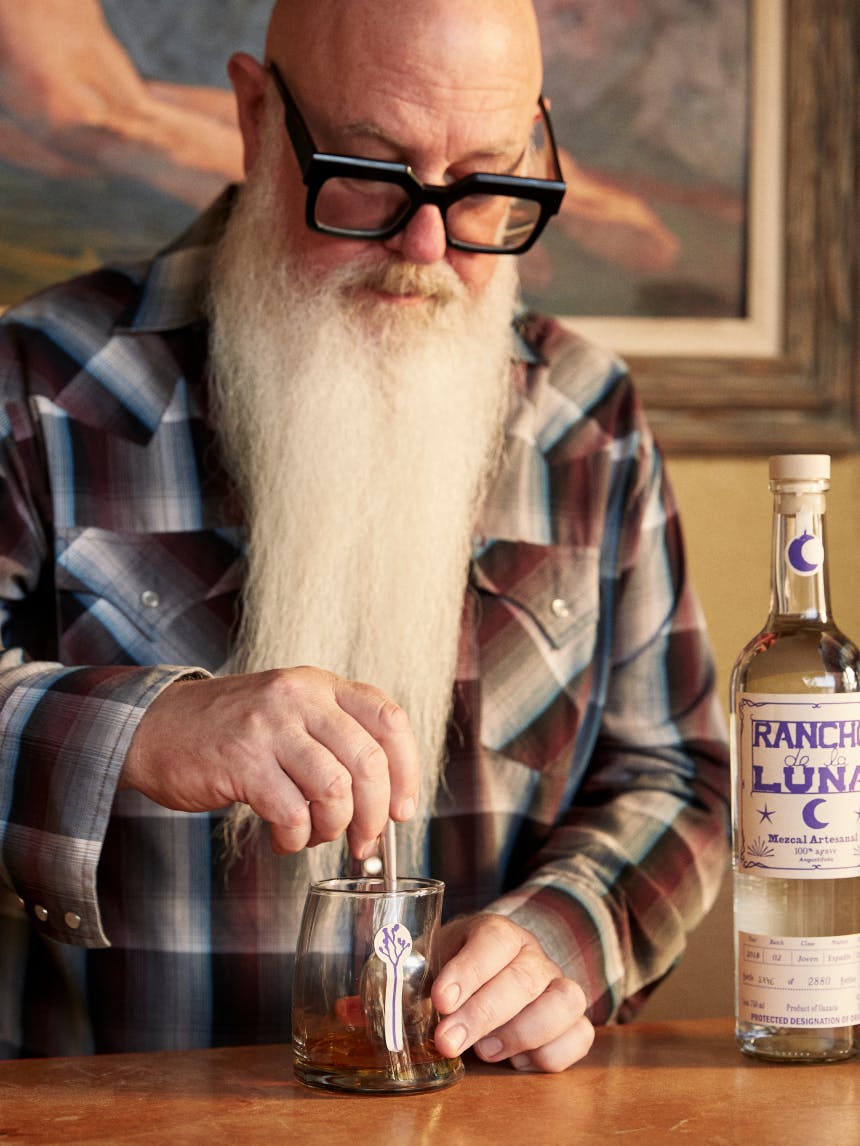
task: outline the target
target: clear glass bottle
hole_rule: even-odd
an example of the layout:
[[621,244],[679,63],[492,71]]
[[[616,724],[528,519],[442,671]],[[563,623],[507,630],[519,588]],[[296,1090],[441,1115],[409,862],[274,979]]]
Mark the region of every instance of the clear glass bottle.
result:
[[830,460],[827,455],[784,455],[770,458],[770,487],[774,495],[770,613],[765,626],[740,653],[731,680],[736,998],[736,1038],[743,1053],[775,1061],[824,1062],[847,1058],[856,1052],[860,1001],[860,652],[835,624],[830,613],[825,527],[825,495],[829,486]]

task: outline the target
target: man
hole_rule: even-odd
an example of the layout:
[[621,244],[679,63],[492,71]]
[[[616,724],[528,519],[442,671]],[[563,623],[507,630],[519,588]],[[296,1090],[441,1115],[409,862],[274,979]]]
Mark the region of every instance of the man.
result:
[[[595,1022],[626,1016],[682,953],[685,934],[714,900],[726,856],[726,758],[707,643],[684,569],[674,505],[639,407],[620,363],[535,317],[510,328],[516,305],[515,260],[497,250],[520,247],[544,218],[534,204],[558,202],[557,171],[543,169],[540,48],[530,0],[279,0],[273,12],[263,65],[242,54],[231,60],[248,180],[147,268],[107,269],[50,292],[6,315],[0,372],[5,409],[2,505],[3,638],[2,879],[9,889],[0,948],[0,1030],[9,1054],[168,1047],[287,1039],[291,958],[307,879],[371,857],[389,816],[398,823],[404,863],[446,879],[445,963],[434,986],[439,1047],[535,1070],[562,1070],[588,1052]],[[505,182],[538,174],[542,185]]]

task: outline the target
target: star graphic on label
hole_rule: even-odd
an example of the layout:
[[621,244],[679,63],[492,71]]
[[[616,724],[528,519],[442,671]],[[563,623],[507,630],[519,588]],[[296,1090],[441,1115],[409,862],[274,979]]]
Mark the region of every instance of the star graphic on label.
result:
[[760,817],[760,822],[772,822],[772,818],[774,814],[774,810],[769,809],[765,803],[764,809],[756,809]]

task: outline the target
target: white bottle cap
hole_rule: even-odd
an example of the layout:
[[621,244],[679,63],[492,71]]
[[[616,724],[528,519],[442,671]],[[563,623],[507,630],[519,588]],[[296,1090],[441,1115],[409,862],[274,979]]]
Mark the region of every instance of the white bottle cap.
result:
[[828,480],[830,476],[830,456],[825,454],[790,454],[770,456],[769,461],[769,476],[771,480]]

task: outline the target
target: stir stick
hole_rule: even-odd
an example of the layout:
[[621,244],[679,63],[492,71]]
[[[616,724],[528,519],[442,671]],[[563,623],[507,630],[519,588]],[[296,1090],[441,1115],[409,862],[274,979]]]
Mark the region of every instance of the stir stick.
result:
[[380,840],[380,850],[382,862],[382,873],[384,890],[394,892],[397,888],[397,860],[394,822],[389,818]]
[[[380,854],[382,861],[382,872],[383,886],[385,893],[393,893],[397,891],[397,859],[394,821],[389,819],[380,840]],[[408,1081],[412,1076],[412,1068],[410,1050],[407,1042],[403,1041],[401,1050],[389,1049],[389,1066],[392,1077],[399,1081]],[[395,997],[389,994],[391,985],[388,977],[391,967],[386,967],[386,986],[384,990],[385,1003],[383,1007],[384,1021],[387,1029],[393,1018],[390,1008],[395,1005],[401,1014],[398,1025],[402,1040],[402,987]],[[396,900],[388,903],[384,910],[387,924],[397,923],[398,915]]]

